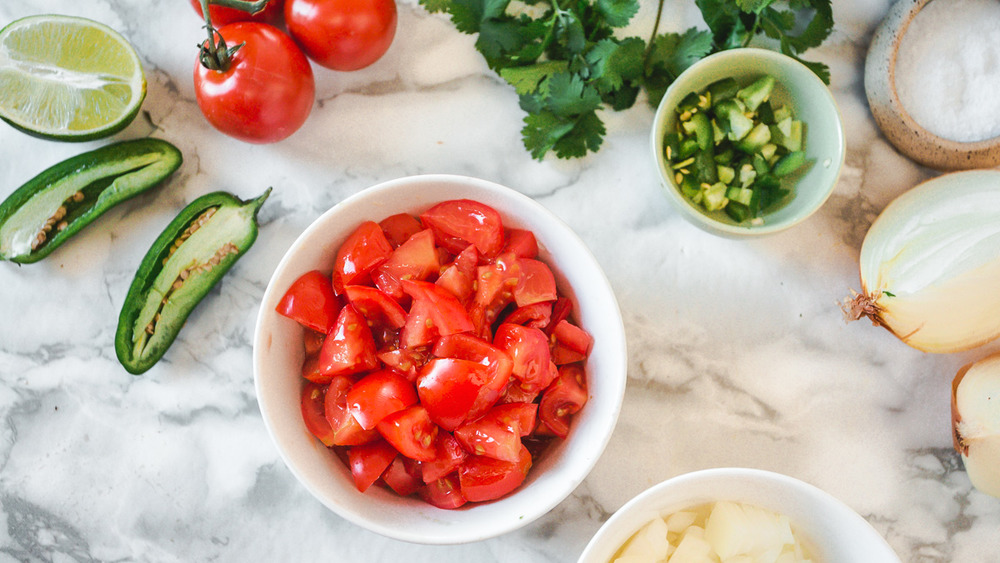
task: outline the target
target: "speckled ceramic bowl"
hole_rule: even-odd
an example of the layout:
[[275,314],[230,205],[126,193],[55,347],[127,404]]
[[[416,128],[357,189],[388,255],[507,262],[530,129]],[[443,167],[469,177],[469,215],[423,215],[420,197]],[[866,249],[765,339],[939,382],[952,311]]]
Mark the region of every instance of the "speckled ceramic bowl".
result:
[[[660,103],[653,122],[651,141],[654,161],[663,188],[668,198],[688,221],[708,232],[730,238],[752,237],[780,232],[804,221],[821,207],[831,194],[837,182],[845,158],[846,148],[840,114],[832,95],[826,85],[808,68],[792,58],[771,50],[747,48],[719,52],[700,60],[685,71],[671,84]],[[723,211],[710,212],[693,202],[681,192],[664,152],[664,135],[676,129],[677,113],[675,108],[689,92],[699,92],[716,80],[732,77],[742,84],[766,74],[775,77],[776,84],[772,99],[791,108],[795,117],[804,123],[804,148],[807,160],[812,163],[802,174],[798,172],[792,195],[763,213],[759,225],[748,221],[736,222]]]
[[[295,241],[276,268],[263,297],[255,330],[253,363],[256,392],[262,418],[287,467],[322,504],[351,522],[388,537],[422,544],[451,544],[479,541],[523,527],[549,511],[576,488],[598,460],[615,427],[625,388],[627,359],[624,327],[613,291],[595,258],[576,234],[565,223],[540,204],[517,191],[483,180],[453,175],[426,175],[396,179],[367,189],[344,200],[323,214]],[[310,270],[330,271],[340,244],[364,220],[379,220],[399,212],[420,213],[440,201],[469,197],[499,210],[507,226],[532,230],[538,241],[540,258],[551,266],[561,289],[573,302],[575,319],[595,338],[586,366],[589,400],[582,410],[575,415],[567,439],[553,442],[536,460],[522,487],[497,501],[468,504],[457,510],[439,509],[413,497],[401,497],[383,488],[373,486],[363,494],[356,489],[349,468],[307,430],[299,405],[305,379],[300,375],[304,356],[302,327],[277,313],[274,308],[293,281]]]
[[974,142],[959,142],[941,137],[929,131],[917,123],[904,109],[897,90],[895,72],[898,52],[901,42],[913,19],[931,0],[899,0],[892,5],[886,17],[877,29],[870,45],[865,64],[865,90],[872,115],[885,136],[900,152],[922,165],[941,170],[955,170],[992,167],[1000,165],[1000,137]]
[[726,500],[748,504],[786,515],[795,531],[818,563],[900,563],[900,559],[886,542],[868,522],[842,502],[814,486],[788,476],[763,470],[740,468],[718,468],[692,472],[669,479],[644,491],[615,512],[593,537],[579,559],[579,563],[609,563],[614,555],[635,532],[655,518],[720,500]]

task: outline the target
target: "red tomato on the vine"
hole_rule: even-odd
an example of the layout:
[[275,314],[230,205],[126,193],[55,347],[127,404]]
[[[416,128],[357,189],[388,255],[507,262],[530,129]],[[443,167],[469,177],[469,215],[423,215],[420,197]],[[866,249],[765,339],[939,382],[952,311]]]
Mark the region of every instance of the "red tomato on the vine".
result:
[[239,22],[218,28],[217,34],[224,38],[228,47],[245,43],[233,54],[229,67],[224,70],[210,70],[197,61],[194,72],[194,83],[197,100],[204,115],[215,128],[238,139],[253,143],[269,143],[284,139],[300,128],[308,116],[314,103],[315,85],[311,66],[301,51],[289,37],[271,25],[253,22]]
[[368,66],[382,57],[393,41],[397,24],[397,10],[394,0],[287,0],[284,9],[287,30],[309,57],[320,65],[334,70],[345,71],[355,70]]
[[[210,5],[209,8],[210,17],[214,26],[218,27],[241,21],[254,21],[273,24],[278,22],[283,11],[283,0],[269,0],[264,8],[260,12],[253,14],[237,9],[222,6]],[[190,3],[200,18],[203,14],[201,4],[201,0],[190,0]]]

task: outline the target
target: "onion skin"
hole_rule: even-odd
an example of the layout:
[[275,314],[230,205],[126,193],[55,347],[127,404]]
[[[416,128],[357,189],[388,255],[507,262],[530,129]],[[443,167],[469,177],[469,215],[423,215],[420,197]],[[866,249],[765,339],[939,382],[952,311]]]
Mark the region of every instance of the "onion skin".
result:
[[1000,171],[968,171],[945,175],[924,183],[899,196],[880,214],[867,233],[861,250],[860,265],[862,292],[846,300],[842,306],[846,319],[855,321],[865,315],[876,325],[884,327],[908,345],[925,352],[950,353],[972,349],[1000,337],[1000,244]]
[[968,475],[974,487],[982,492],[1000,498],[1000,352],[964,366],[958,371],[952,382],[951,410],[952,414],[953,445],[961,456]]

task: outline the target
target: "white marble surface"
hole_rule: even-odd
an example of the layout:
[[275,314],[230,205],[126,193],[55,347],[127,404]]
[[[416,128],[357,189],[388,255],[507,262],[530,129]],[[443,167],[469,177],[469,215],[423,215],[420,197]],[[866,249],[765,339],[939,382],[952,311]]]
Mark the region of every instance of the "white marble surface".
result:
[[[520,144],[520,112],[514,92],[486,68],[472,42],[441,17],[429,15],[412,0],[400,1],[398,37],[386,57],[368,69],[345,75],[316,68],[318,102],[304,129],[280,144],[253,147],[224,137],[205,123],[194,101],[191,76],[202,28],[186,0],[8,0],[0,3],[0,26],[23,15],[52,12],[89,16],[120,30],[134,43],[146,67],[149,89],[142,117],[116,138],[158,135],[181,148],[186,162],[167,185],[115,209],[40,264],[0,267],[0,561],[539,561],[574,562],[590,537],[615,509],[646,487],[683,472],[718,466],[748,466],[778,471],[818,485],[860,512],[907,562],[994,562],[1000,560],[1000,500],[975,492],[950,444],[949,383],[957,368],[987,351],[938,356],[920,353],[864,322],[844,324],[837,302],[859,285],[856,257],[869,223],[892,198],[935,173],[903,159],[880,135],[867,111],[862,82],[864,57],[871,33],[888,8],[889,0],[836,0],[834,35],[811,56],[829,62],[848,137],[848,162],[833,196],[813,219],[785,233],[757,241],[728,241],[703,233],[683,221],[660,193],[649,156],[648,132],[653,112],[641,104],[626,112],[603,114],[610,130],[601,152],[580,161],[532,161]],[[294,480],[270,442],[257,409],[251,373],[251,338],[259,299],[280,256],[305,226],[336,201],[386,179],[426,172],[467,174],[498,182],[529,194],[568,222],[587,243],[607,272],[623,311],[630,348],[629,380],[620,420],[608,448],[587,480],[550,514],[514,533],[480,543],[433,547],[394,542],[358,528],[323,508]],[[162,227],[185,203],[210,190],[226,189],[248,198],[269,186],[276,188],[261,214],[262,232],[256,245],[199,307],[161,363],[141,377],[129,376],[116,361],[112,344],[118,313],[138,262]],[[4,197],[44,167],[107,141],[76,145],[37,140],[0,123],[0,193]],[[664,27],[679,30],[701,22],[693,1],[669,0]],[[653,18],[654,3],[646,2],[628,31],[645,37]]]

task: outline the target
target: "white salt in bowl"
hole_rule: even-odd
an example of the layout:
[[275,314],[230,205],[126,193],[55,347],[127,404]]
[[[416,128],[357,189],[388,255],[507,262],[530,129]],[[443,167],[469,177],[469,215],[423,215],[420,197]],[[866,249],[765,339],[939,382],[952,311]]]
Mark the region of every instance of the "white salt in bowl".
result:
[[867,521],[838,499],[816,487],[794,478],[773,472],[743,468],[719,468],[698,471],[671,478],[642,492],[614,513],[589,542],[577,563],[608,563],[632,535],[655,518],[721,500],[749,504],[787,516],[793,529],[817,563],[900,563],[900,559],[887,543]]
[[[421,544],[454,544],[483,540],[526,526],[560,503],[582,482],[603,452],[615,426],[624,394],[627,360],[624,328],[617,302],[606,276],[589,250],[569,226],[536,201],[512,189],[475,178],[446,175],[424,175],[388,181],[351,196],[324,213],[297,238],[278,265],[262,298],[254,338],[253,363],[256,394],[263,421],[285,464],[305,488],[330,510],[359,526],[388,537]],[[586,364],[588,401],[573,419],[567,439],[554,441],[534,462],[525,482],[514,492],[493,502],[470,503],[457,510],[439,509],[413,497],[401,497],[377,485],[359,493],[347,466],[306,429],[300,408],[300,395],[306,380],[300,375],[303,358],[303,330],[297,323],[278,314],[274,308],[295,279],[314,268],[329,273],[340,244],[363,220],[380,220],[399,212],[418,213],[443,200],[470,198],[493,207],[502,215],[505,226],[532,230],[538,241],[540,258],[551,266],[561,292],[573,301],[575,319],[595,340]]]
[[960,142],[942,137],[924,128],[906,111],[900,98],[896,83],[896,70],[899,47],[913,19],[931,0],[916,0],[911,2],[895,2],[873,36],[865,62],[865,91],[873,117],[886,138],[903,154],[922,165],[939,170],[957,170],[994,167],[1000,164],[1000,137],[972,142]]

